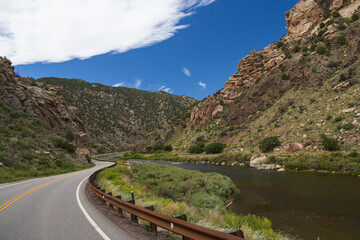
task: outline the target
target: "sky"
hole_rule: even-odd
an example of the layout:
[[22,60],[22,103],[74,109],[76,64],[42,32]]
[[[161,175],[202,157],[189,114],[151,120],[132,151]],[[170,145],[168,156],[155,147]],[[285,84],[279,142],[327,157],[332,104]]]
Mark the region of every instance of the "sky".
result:
[[253,50],[260,50],[279,39],[287,33],[285,18],[285,13],[296,5],[297,0],[259,0],[253,1],[241,0],[80,0],[0,0],[0,55],[5,56],[13,62],[16,72],[22,76],[35,78],[46,77],[77,78],[116,87],[128,87],[151,91],[164,91],[178,95],[185,95],[200,100],[214,93],[223,87],[226,81],[236,70],[238,61]]

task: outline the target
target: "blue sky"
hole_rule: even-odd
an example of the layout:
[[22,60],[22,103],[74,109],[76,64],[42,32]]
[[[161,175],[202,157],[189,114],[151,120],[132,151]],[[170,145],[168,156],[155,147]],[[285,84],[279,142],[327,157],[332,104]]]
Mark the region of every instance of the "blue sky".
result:
[[[61,49],[61,41],[56,51],[43,51],[42,46],[47,44],[39,42],[40,48],[39,56],[50,61],[61,61],[54,63],[37,63],[16,65],[15,69],[19,75],[36,78],[49,77],[79,78],[90,82],[96,82],[111,86],[116,84],[150,91],[165,90],[174,94],[190,96],[199,100],[212,94],[223,87],[225,82],[235,71],[239,60],[253,50],[259,50],[280,39],[286,32],[285,12],[293,7],[297,1],[293,0],[259,0],[255,1],[235,0],[228,0],[206,1],[196,0],[198,5],[194,5],[177,12],[180,16],[175,19],[170,19],[172,26],[166,26],[165,32],[160,36],[151,35],[138,41],[144,42],[149,38],[155,38],[143,47],[137,48],[138,42],[131,45],[121,45],[117,53],[97,54],[94,50],[84,53],[87,58],[83,60],[75,59],[63,61],[67,56],[56,57],[72,47],[78,49],[76,45],[67,47],[65,51]],[[74,41],[81,45],[103,47],[102,42],[130,42],[132,37],[124,39],[118,36],[118,40],[113,38],[116,34],[109,35],[106,39],[102,39],[97,34],[104,36],[104,31],[99,31],[99,33],[92,31],[87,39],[82,39],[74,33]],[[28,54],[28,61],[42,61]],[[65,33],[71,38],[72,31],[77,31],[76,28]],[[148,31],[141,27],[139,32]],[[0,51],[2,42],[0,38]],[[89,57],[93,52],[95,56]],[[22,59],[14,55],[16,59]]]

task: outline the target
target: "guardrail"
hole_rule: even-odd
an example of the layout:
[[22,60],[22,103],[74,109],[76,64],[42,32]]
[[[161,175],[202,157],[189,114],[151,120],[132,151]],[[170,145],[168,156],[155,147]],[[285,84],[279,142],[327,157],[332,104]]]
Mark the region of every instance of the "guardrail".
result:
[[[179,235],[183,236],[183,240],[187,240],[191,239],[198,240],[245,240],[242,230],[226,232],[226,233],[193,224],[186,221],[186,215],[181,215],[172,217],[155,212],[153,206],[143,207],[136,205],[134,200],[125,201],[121,199],[121,196],[114,196],[110,193],[106,193],[96,184],[96,176],[103,168],[93,173],[89,178],[88,184],[91,190],[100,198],[104,204],[108,203],[110,208],[114,210],[113,206],[117,207],[120,216],[123,216],[123,211],[128,212],[131,216],[131,222],[135,224],[137,223],[137,217],[149,222],[150,222],[151,232],[153,235],[157,235],[157,226],[168,230]],[[116,162],[115,164],[109,167],[116,167]]]

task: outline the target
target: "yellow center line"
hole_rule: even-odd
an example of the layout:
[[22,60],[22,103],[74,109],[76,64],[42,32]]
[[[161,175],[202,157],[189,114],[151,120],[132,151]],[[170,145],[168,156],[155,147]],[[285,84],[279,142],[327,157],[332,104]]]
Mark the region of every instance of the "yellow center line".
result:
[[[80,172],[78,173],[62,177],[43,184],[28,191],[22,194],[6,203],[1,206],[0,207],[0,212],[2,211],[14,203],[18,200],[29,194],[34,191],[49,184],[59,180],[67,178],[73,176],[83,173],[84,172]],[[90,168],[89,170],[86,171],[90,171]]]

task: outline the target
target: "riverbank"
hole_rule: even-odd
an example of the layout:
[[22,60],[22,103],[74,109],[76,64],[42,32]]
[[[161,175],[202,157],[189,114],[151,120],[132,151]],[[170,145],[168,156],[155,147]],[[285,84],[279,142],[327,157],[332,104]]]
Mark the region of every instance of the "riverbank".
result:
[[177,167],[151,164],[147,163],[136,163],[132,162],[127,165],[123,162],[119,162],[117,167],[103,170],[98,176],[99,185],[107,191],[121,195],[123,199],[130,199],[130,190],[134,191],[137,204],[143,206],[154,205],[156,211],[171,216],[181,214],[186,214],[190,222],[206,227],[222,231],[240,229],[244,231],[246,239],[293,239],[277,233],[272,230],[270,220],[252,215],[242,215],[233,213],[226,209],[227,201],[228,198],[237,194],[238,190],[234,184],[228,177],[215,173],[203,173],[196,171],[185,170]]
[[[281,168],[285,170],[310,171],[325,172],[360,175],[360,154],[355,151],[348,151],[330,152],[326,151],[310,152],[301,151],[297,152],[258,153],[250,151],[234,152],[226,152],[219,154],[195,154],[168,152],[160,151],[152,153],[147,153],[143,151],[137,151],[117,155],[122,159],[137,159],[160,160],[169,161],[188,162],[200,164],[232,165],[235,166],[252,166],[257,168],[260,170],[277,170]],[[260,162],[252,164],[255,159],[262,158]],[[260,166],[264,163],[263,167]]]

